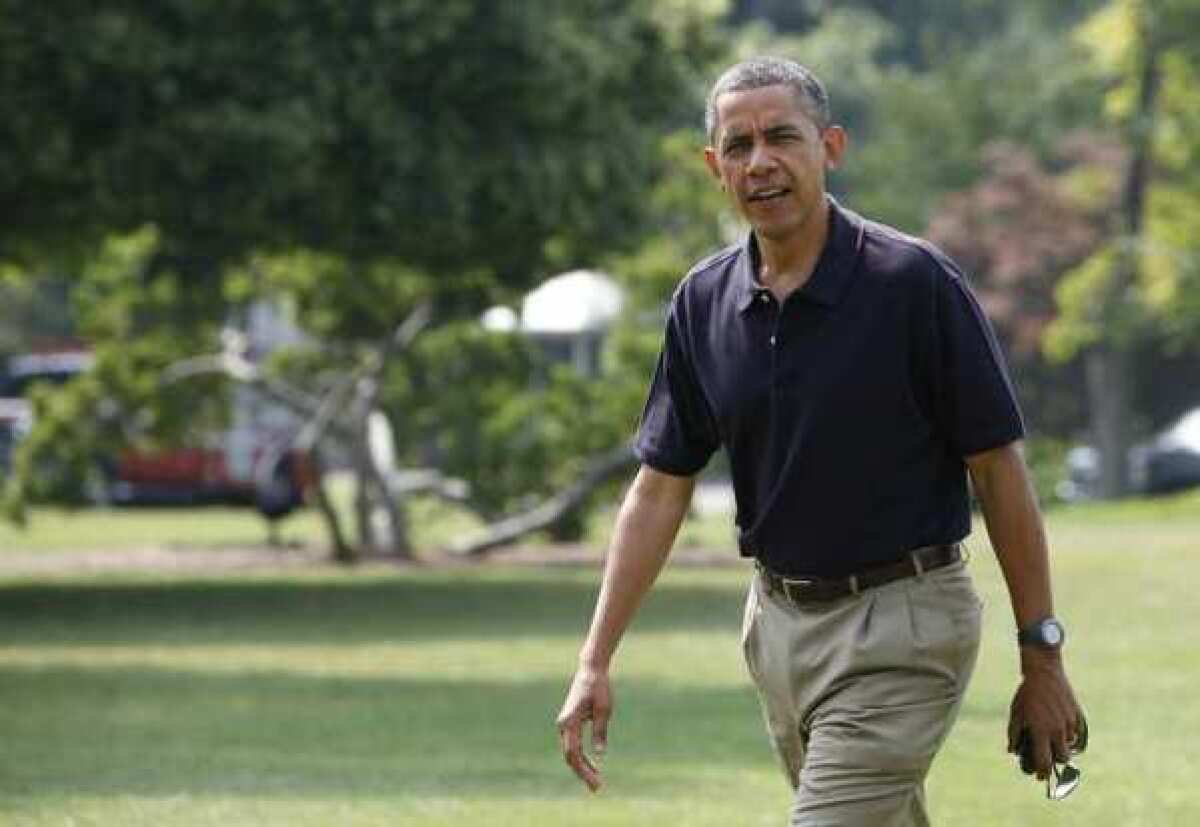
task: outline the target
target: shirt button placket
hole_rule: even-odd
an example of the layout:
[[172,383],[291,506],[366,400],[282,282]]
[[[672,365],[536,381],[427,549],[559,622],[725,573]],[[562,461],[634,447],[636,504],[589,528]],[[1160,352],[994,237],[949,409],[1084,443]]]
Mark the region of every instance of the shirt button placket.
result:
[[770,355],[770,366],[771,402],[773,409],[777,403],[777,397],[780,387],[780,379],[783,372],[782,367],[782,324],[784,308],[782,304],[773,302],[771,306],[772,314],[771,331],[768,340]]
[[771,396],[773,400],[776,391],[777,379],[779,372],[778,344],[779,340],[779,328],[782,308],[774,302],[764,293],[762,298],[770,303],[770,333],[768,339],[768,345],[770,353],[770,374]]

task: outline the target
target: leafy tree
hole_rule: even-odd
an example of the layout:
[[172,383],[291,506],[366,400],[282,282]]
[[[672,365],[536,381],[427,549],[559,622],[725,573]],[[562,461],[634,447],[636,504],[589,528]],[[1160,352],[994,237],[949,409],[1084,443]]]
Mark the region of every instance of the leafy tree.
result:
[[[1064,133],[1095,125],[1099,120],[1100,85],[1087,73],[1082,49],[1072,45],[1066,29],[1046,24],[1039,16],[1018,6],[1011,9],[987,40],[947,47],[926,70],[898,64],[881,72],[871,98],[873,104],[846,169],[846,186],[864,211],[914,233],[921,233],[946,194],[968,188],[986,174],[985,148],[999,140],[1029,147],[1041,160],[1052,158]],[[881,51],[891,40],[881,42]]]
[[1062,314],[1051,331],[1050,350],[1061,359],[1081,353],[1086,362],[1095,436],[1102,457],[1101,488],[1108,497],[1124,493],[1129,483],[1127,461],[1133,400],[1133,356],[1164,328],[1178,344],[1200,339],[1200,306],[1193,298],[1200,283],[1200,247],[1196,240],[1196,217],[1200,201],[1200,143],[1195,139],[1200,99],[1195,92],[1200,52],[1190,35],[1200,24],[1200,6],[1183,0],[1114,0],[1080,28],[1080,39],[1092,49],[1096,70],[1109,84],[1106,115],[1123,136],[1129,151],[1118,200],[1119,225],[1113,239],[1066,277],[1057,293]]
[[[69,285],[64,279],[49,277],[29,279],[19,270],[11,268],[6,271],[0,269],[0,354],[17,352],[23,349],[29,341],[67,340],[74,332],[69,319],[62,311],[69,292]],[[0,377],[4,369],[0,365]]]
[[734,49],[740,52],[770,51],[792,57],[813,68],[829,88],[835,118],[849,129],[852,146],[843,169],[832,179],[832,188],[858,210],[914,233],[922,233],[944,195],[968,188],[987,173],[982,160],[984,147],[1000,139],[1031,146],[1039,158],[1050,159],[1063,132],[1099,124],[1102,88],[1087,62],[1086,49],[1069,38],[1070,27],[1089,3],[1052,4],[1033,0],[1017,3],[987,0],[965,3],[915,2],[812,4],[814,24],[785,34],[761,30],[744,37]]
[[[419,303],[432,300],[437,324],[471,317],[489,302],[514,294],[547,273],[629,248],[643,231],[643,190],[661,174],[657,137],[699,111],[693,67],[714,49],[703,4],[674,2],[675,15],[643,0],[584,0],[578,3],[378,2],[240,2],[218,8],[172,0],[152,6],[123,1],[87,9],[53,1],[28,8],[7,0],[0,7],[0,106],[0,207],[8,219],[0,229],[0,260],[34,273],[52,265],[77,273],[72,295],[82,334],[97,347],[96,376],[64,389],[61,400],[43,400],[25,471],[37,450],[55,451],[76,468],[96,451],[96,440],[117,444],[123,435],[73,427],[69,418],[105,398],[129,420],[165,434],[196,404],[168,405],[157,381],[163,368],[185,356],[217,349],[222,326],[240,306],[260,295],[287,295],[303,326],[326,344],[314,362],[332,380],[363,359]],[[508,396],[529,360],[453,324],[429,337],[428,358],[449,360],[459,344],[512,368],[492,396]],[[438,399],[395,393],[404,417],[428,422]],[[415,379],[398,378],[388,387],[419,387]],[[498,508],[507,495],[486,494]]]
[[875,17],[885,22],[894,34],[879,55],[885,65],[903,65],[918,73],[934,69],[950,54],[972,50],[987,43],[1010,24],[1014,16],[1035,20],[1041,28],[1055,29],[1071,25],[1102,4],[1102,0],[928,0],[853,0],[833,4],[822,0],[736,0],[730,13],[732,19],[743,23],[755,20],[767,20],[779,31],[791,34],[807,34],[824,27],[831,18],[845,14]]
[[506,4],[445,0],[404,3],[240,2],[219,7],[174,0],[154,5],[120,1],[85,11],[51,2],[31,7],[8,0],[0,30],[4,59],[1,205],[7,217],[0,241],[6,250],[46,251],[46,237],[85,244],[153,222],[165,252],[199,258],[210,274],[256,250],[309,247],[361,261],[394,255],[423,272],[456,274],[479,267],[520,282],[541,272],[551,251],[560,261],[604,251],[638,215],[638,182],[653,172],[653,140],[645,125],[667,121],[685,105],[680,64],[642,4],[631,0]]

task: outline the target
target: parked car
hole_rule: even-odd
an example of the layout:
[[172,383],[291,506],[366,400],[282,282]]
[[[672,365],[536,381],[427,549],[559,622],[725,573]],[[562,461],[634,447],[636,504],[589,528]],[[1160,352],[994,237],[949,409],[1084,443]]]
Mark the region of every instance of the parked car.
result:
[[1145,450],[1145,491],[1152,494],[1169,493],[1200,486],[1200,407],[1187,413],[1158,435]]
[[[197,444],[154,453],[130,451],[100,460],[95,484],[89,486],[93,500],[114,504],[187,504],[220,503],[253,505],[268,517],[284,516],[301,504],[313,477],[303,455],[287,449],[295,424],[290,413],[238,389],[234,391],[229,429],[203,435]],[[4,381],[0,381],[0,470],[9,467],[14,449],[34,425],[32,407],[25,395],[36,382],[62,383],[92,366],[95,358],[85,349],[72,348],[24,354],[9,358]]]
[[10,468],[16,446],[30,431],[33,421],[32,405],[26,396],[32,385],[38,383],[62,384],[77,374],[90,368],[94,361],[93,355],[85,350],[70,348],[28,353],[12,356],[0,368],[0,472]]
[[[1131,487],[1135,492],[1150,495],[1169,494],[1200,486],[1200,407],[1188,411],[1170,425],[1147,440],[1134,445],[1130,450],[1128,459],[1130,472]],[[1100,467],[1100,452],[1091,445],[1079,445],[1072,448],[1067,455],[1067,478],[1059,487],[1058,493],[1063,499],[1072,500],[1093,498],[1098,494]]]

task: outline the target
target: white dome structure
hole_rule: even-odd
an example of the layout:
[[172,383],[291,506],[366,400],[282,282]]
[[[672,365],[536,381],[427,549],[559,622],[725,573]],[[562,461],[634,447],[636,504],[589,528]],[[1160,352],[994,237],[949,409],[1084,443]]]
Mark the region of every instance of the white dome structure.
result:
[[519,319],[516,313],[512,308],[502,305],[498,305],[490,308],[481,315],[480,322],[486,331],[497,333],[511,333],[519,327]]
[[571,335],[603,331],[618,317],[625,299],[620,288],[609,276],[599,272],[587,270],[575,270],[550,278],[524,297],[521,310],[521,329],[530,334]]

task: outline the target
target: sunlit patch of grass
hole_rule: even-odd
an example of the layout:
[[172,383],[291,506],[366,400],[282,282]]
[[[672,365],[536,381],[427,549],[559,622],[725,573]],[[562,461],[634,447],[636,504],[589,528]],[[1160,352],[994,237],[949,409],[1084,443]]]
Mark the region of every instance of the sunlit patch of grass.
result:
[[[604,793],[589,797],[562,767],[552,726],[596,592],[596,569],[313,570],[204,577],[142,573],[0,580],[0,821],[17,825],[456,825],[471,821],[501,827],[537,825],[770,825],[783,823],[789,796],[766,745],[753,694],[739,659],[737,633],[747,566],[714,569],[670,567],[631,630],[615,665],[617,700]],[[1069,626],[1067,664],[1093,727],[1083,786],[1070,800],[1052,804],[1003,752],[1005,717],[1017,676],[1012,617],[995,561],[982,540],[975,540],[972,567],[988,606],[981,662],[961,717],[928,782],[934,823],[952,825],[1193,825],[1200,810],[1200,759],[1192,741],[1200,726],[1200,706],[1188,702],[1200,677],[1191,630],[1200,624],[1200,515],[1142,516],[1134,508],[1118,520],[1099,508],[1050,514],[1058,610]]]

